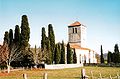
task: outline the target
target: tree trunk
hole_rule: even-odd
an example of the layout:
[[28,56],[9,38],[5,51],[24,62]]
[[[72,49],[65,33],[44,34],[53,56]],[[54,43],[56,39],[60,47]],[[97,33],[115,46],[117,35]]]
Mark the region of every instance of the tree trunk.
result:
[[10,63],[8,63],[7,68],[7,73],[10,73]]

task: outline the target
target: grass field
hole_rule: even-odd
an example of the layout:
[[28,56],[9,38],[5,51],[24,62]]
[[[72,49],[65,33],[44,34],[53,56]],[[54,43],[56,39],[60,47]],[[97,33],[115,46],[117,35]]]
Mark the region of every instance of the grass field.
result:
[[109,77],[109,75],[114,76],[116,76],[118,72],[119,76],[120,74],[120,68],[112,67],[83,67],[81,68],[76,68],[66,69],[52,70],[39,70],[41,69],[33,70],[28,70],[14,71],[10,72],[9,74],[5,73],[0,73],[0,79],[23,79],[22,75],[25,73],[27,74],[28,78],[29,79],[43,79],[43,74],[46,73],[48,74],[48,79],[80,79],[81,73],[81,69],[84,68],[86,70],[86,74],[89,76],[91,76],[91,71],[93,72],[93,76],[98,77],[99,77],[99,73],[101,73],[102,77]]

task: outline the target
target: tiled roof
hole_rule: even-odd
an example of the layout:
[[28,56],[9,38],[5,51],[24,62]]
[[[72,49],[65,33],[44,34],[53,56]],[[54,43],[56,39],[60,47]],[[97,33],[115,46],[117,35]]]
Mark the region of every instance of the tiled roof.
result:
[[77,21],[75,22],[68,26],[80,26],[81,24],[81,23]]
[[92,49],[81,47],[79,46],[81,45],[74,44],[70,44],[70,47],[73,48],[84,50],[90,50]]

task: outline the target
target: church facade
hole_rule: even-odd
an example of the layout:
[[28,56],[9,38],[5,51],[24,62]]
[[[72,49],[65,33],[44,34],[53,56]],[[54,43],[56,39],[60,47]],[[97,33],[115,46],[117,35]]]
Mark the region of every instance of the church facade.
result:
[[79,22],[77,21],[68,26],[68,41],[69,43],[71,48],[75,50],[77,58],[77,64],[84,63],[97,63],[97,60],[95,56],[96,52],[93,50],[86,47],[86,29],[87,27]]

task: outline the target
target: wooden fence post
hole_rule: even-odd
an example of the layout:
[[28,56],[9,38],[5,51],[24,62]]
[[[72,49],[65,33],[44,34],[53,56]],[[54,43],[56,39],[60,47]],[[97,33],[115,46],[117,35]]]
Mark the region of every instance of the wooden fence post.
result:
[[119,74],[117,72],[117,79],[119,79]]
[[85,69],[81,69],[81,75],[82,79],[85,79]]
[[91,70],[91,79],[93,79],[93,72]]
[[43,79],[47,79],[47,73],[44,73]]
[[91,79],[93,79],[93,73],[94,72],[90,71],[91,75]]
[[81,69],[81,75],[82,79],[88,79],[88,77],[85,72],[85,69]]
[[23,74],[23,79],[27,79],[27,74]]
[[112,79],[111,75],[110,74],[110,79]]
[[100,79],[102,79],[101,72],[100,74]]

